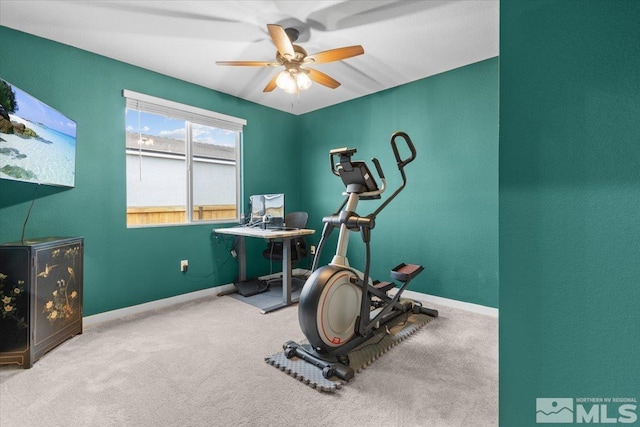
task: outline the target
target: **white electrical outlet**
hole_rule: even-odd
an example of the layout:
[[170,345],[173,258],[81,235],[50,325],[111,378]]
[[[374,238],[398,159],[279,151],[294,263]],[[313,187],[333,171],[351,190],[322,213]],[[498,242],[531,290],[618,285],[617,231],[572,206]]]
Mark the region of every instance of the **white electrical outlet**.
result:
[[310,252],[312,255],[316,253],[316,247],[315,245],[311,245],[310,248]]
[[180,271],[182,272],[186,272],[188,269],[188,260],[181,260],[180,265]]

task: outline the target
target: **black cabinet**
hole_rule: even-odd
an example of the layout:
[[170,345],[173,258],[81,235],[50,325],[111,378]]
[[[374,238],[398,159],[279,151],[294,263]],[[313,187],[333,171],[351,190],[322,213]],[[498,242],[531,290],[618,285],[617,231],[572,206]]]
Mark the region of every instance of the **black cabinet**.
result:
[[83,255],[84,243],[83,238],[48,237],[39,239],[4,244],[0,245],[0,364],[17,364],[28,369],[45,353],[74,335],[82,333],[83,269]]

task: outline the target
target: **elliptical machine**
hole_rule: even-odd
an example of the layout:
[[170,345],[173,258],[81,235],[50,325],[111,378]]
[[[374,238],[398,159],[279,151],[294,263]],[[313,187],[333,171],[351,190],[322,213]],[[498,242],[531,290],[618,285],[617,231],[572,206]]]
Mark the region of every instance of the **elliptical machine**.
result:
[[[391,137],[390,142],[403,183],[376,210],[365,216],[357,215],[356,210],[359,200],[379,200],[386,187],[385,177],[379,162],[375,157],[372,161],[382,184],[378,186],[366,163],[350,159],[358,151],[354,148],[342,148],[331,150],[329,155],[332,174],[341,178],[347,190],[343,193],[346,197],[335,214],[323,218],[324,228],[312,266],[312,273],[305,283],[299,300],[298,315],[300,327],[310,343],[302,345],[289,341],[283,345],[285,356],[290,359],[296,356],[321,369],[325,379],[335,376],[348,382],[356,373],[349,365],[349,352],[374,336],[375,332],[403,313],[421,313],[433,317],[439,316],[437,310],[426,308],[416,301],[400,298],[410,281],[423,271],[423,266],[402,263],[391,269],[391,282],[374,281],[370,277],[370,242],[377,215],[403,190],[407,182],[404,168],[416,158],[416,149],[409,136],[403,132],[395,132]],[[350,232],[359,231],[365,245],[365,265],[363,273],[351,267],[346,257]],[[326,240],[335,228],[340,228],[336,252],[330,264],[318,268],[319,259]],[[396,141],[399,137],[403,139],[411,154],[402,160]],[[394,281],[400,282],[399,288],[393,296],[388,292],[397,286]]]

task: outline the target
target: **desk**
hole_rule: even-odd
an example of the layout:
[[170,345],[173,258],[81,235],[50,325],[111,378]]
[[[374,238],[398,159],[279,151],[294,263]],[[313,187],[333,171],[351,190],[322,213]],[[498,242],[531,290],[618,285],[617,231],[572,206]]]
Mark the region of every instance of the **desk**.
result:
[[238,262],[239,272],[239,281],[246,281],[246,256],[245,237],[260,238],[270,240],[281,239],[283,242],[283,263],[282,267],[283,281],[283,302],[261,310],[263,314],[285,307],[297,302],[298,300],[292,300],[291,294],[292,276],[291,255],[290,257],[291,246],[290,242],[293,238],[301,236],[314,234],[316,230],[306,229],[264,229],[256,227],[244,227],[238,226],[236,227],[214,229],[214,233],[233,235],[239,237],[239,258]]

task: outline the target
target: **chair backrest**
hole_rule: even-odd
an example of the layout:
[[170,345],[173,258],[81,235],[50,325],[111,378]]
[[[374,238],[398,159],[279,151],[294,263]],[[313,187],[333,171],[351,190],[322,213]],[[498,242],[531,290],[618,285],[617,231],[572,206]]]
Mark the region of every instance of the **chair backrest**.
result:
[[[291,212],[285,216],[285,227],[290,228],[305,228],[308,220],[308,213],[300,211],[301,212]],[[291,240],[291,257],[292,261],[298,261],[307,255],[306,245],[304,237],[300,236]],[[264,257],[268,259],[282,261],[282,241],[270,241],[267,248],[263,252]]]
[[293,212],[285,215],[285,226],[293,228],[305,228],[307,224],[308,218],[308,212]]
[[[306,212],[299,211],[287,214],[285,218],[285,226],[292,228],[305,228],[307,224],[308,220],[308,213]],[[292,260],[299,260],[307,255],[306,244],[303,236],[292,239]]]

